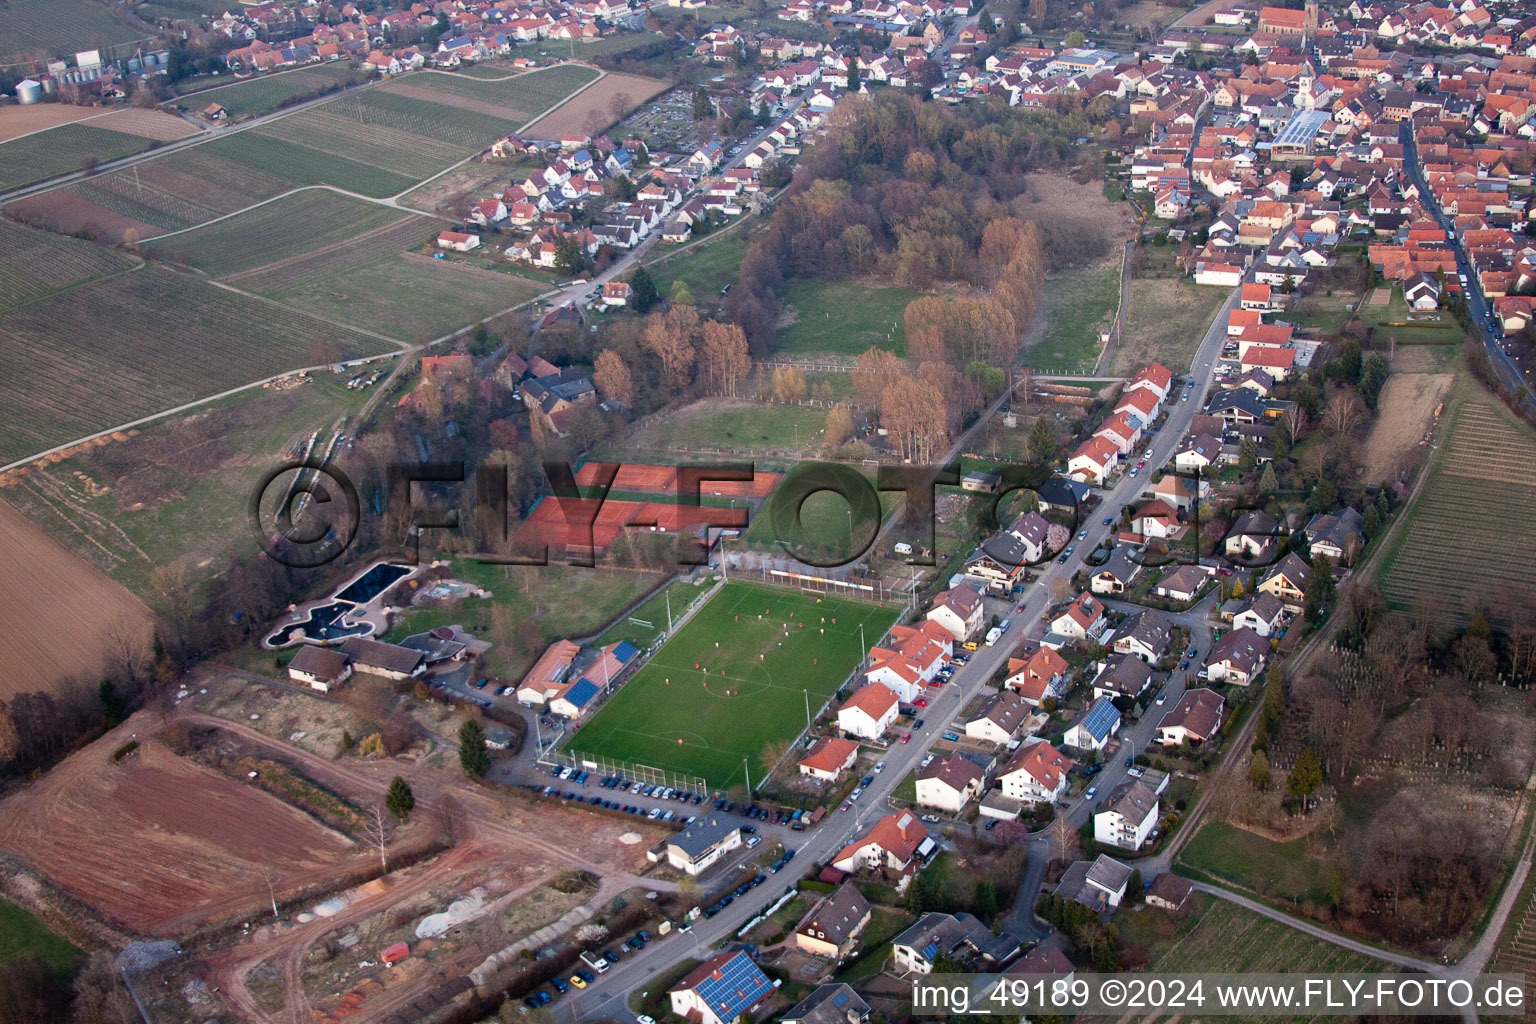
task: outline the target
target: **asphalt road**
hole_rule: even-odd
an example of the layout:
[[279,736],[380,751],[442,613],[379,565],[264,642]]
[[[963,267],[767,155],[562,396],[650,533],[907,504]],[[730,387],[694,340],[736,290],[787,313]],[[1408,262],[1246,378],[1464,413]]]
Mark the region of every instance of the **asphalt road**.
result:
[[[1196,386],[1179,390],[1190,396],[1171,395],[1166,422],[1147,447],[1147,467],[1134,477],[1125,476],[1105,491],[1101,514],[1092,520],[1067,563],[1045,562],[1039,579],[1026,590],[1021,610],[1010,603],[989,598],[987,612],[1012,618],[1013,626],[995,646],[981,646],[940,690],[930,690],[930,704],[923,713],[925,724],[909,744],[894,743],[885,757],[887,767],[848,812],[834,812],[815,831],[779,834],[768,828],[763,833],[797,848],[797,863],[826,862],[849,838],[890,809],[887,800],[899,782],[916,769],[932,743],[1007,660],[1021,635],[1034,631],[1049,606],[1050,585],[1056,578],[1068,578],[1082,567],[1082,558],[1111,530],[1101,520],[1139,497],[1152,470],[1169,461],[1209,390],[1212,374],[1226,336],[1227,314],[1238,298],[1236,289],[1218,312],[1190,367]],[[628,993],[643,988],[651,977],[683,957],[697,956],[716,943],[732,937],[740,927],[781,894],[785,886],[769,882],[713,918],[697,920],[691,932],[667,937],[609,970],[585,990],[567,995],[553,1009],[555,1017],[628,1016],[626,1000]],[[1154,710],[1125,733],[1138,750],[1144,750],[1162,716]],[[1126,775],[1122,758],[1107,766],[1097,778],[1097,788],[1104,793]],[[1177,678],[1164,686],[1166,701],[1160,711],[1171,709],[1183,693],[1183,681]],[[1033,850],[1025,884],[1032,875],[1037,890],[1044,867],[1043,850]],[[1092,809],[1081,797],[1066,812],[1075,826],[1086,820]],[[718,880],[706,878],[706,884],[723,885],[729,873],[717,873]],[[1032,917],[1019,923],[1039,933]]]
[[1463,289],[1467,298],[1467,311],[1474,333],[1487,349],[1489,359],[1498,374],[1507,378],[1517,387],[1525,382],[1525,373],[1511,356],[1502,347],[1494,331],[1491,309],[1477,284],[1470,265],[1452,224],[1443,212],[1423,177],[1410,123],[1405,121],[1400,127],[1400,139],[1404,146],[1404,169],[1411,183],[1418,189],[1421,201],[1452,240],[1458,271],[1470,283]]

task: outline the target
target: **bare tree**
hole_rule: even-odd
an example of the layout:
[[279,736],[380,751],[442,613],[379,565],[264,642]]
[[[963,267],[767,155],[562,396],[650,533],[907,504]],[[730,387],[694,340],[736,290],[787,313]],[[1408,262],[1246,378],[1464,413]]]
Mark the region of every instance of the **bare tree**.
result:
[[613,123],[620,122],[635,104],[630,93],[626,91],[620,91],[612,96],[608,105],[608,112]]
[[1289,445],[1294,446],[1307,422],[1307,416],[1305,411],[1299,404],[1293,403],[1285,408],[1280,418],[1281,427],[1285,431]]
[[368,832],[370,839],[377,843],[382,871],[387,871],[387,857],[386,850],[387,828],[384,808],[380,805],[375,805],[373,809],[373,821],[368,824]]
[[1354,393],[1341,391],[1331,396],[1324,410],[1322,420],[1324,428],[1335,437],[1352,435],[1364,416],[1366,411],[1364,405]]

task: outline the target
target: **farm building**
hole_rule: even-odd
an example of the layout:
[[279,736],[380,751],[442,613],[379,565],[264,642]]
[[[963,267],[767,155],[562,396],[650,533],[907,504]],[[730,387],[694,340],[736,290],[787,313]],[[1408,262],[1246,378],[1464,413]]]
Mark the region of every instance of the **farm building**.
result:
[[470,234],[448,231],[444,231],[437,238],[437,247],[444,249],[460,252],[468,252],[480,246],[480,237],[475,234]]

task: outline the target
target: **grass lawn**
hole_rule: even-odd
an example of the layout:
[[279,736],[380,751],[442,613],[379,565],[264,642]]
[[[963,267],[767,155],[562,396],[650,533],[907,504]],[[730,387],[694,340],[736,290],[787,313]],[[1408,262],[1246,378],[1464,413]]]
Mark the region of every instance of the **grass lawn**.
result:
[[680,279],[684,282],[702,309],[713,308],[722,288],[735,282],[747,246],[748,234],[745,228],[736,228],[710,237],[683,253],[648,264],[648,268],[661,294],[668,294],[674,282]]
[[1128,375],[1151,360],[1156,360],[1176,373],[1187,370],[1217,311],[1231,294],[1228,288],[1196,285],[1181,277],[1176,279],[1132,280],[1125,328],[1112,356],[1109,374]]
[[6,489],[5,497],[66,545],[158,609],[164,600],[149,582],[156,565],[181,562],[196,590],[226,570],[232,557],[249,557],[252,548],[248,501],[263,474],[279,461],[293,444],[361,407],[372,392],[344,388],[344,377],[317,374],[308,384],[278,392],[257,389],[202,407],[193,413],[144,426],[136,438],[89,450],[48,468],[50,486],[61,487],[67,503],[30,485]]
[[797,279],[786,283],[784,291],[785,326],[781,327],[779,352],[783,354],[833,354],[854,357],[874,345],[905,356],[904,309],[919,294],[899,287],[872,287],[855,282],[824,283]]
[[529,47],[519,47],[517,57],[546,57],[575,60],[585,60],[600,56],[622,53],[649,45],[666,37],[658,33],[626,31],[603,37],[593,41],[543,41]]
[[[668,609],[674,620],[706,592],[707,587],[692,582],[677,581],[657,593],[623,619],[610,626],[595,643],[598,647],[625,640],[638,648],[646,648],[668,630]],[[649,626],[641,625],[649,621]]]
[[914,918],[903,911],[880,907],[873,909],[870,921],[861,939],[865,952],[841,971],[834,980],[838,982],[852,983],[865,980],[877,974],[889,960],[892,952],[891,940],[913,922]]
[[517,567],[487,564],[464,558],[454,563],[457,577],[492,592],[491,600],[469,597],[447,607],[404,610],[385,639],[395,642],[411,634],[450,624],[462,625],[471,632],[483,636],[489,627],[493,604],[510,604],[519,622],[532,620],[537,626],[543,642],[538,650],[522,651],[505,638],[489,637],[495,644],[485,659],[488,670],[503,679],[520,679],[548,642],[561,637],[586,635],[600,630],[631,603],[660,581],[659,574],[560,565]]
[[744,761],[757,778],[765,774],[758,757],[768,743],[792,739],[806,723],[807,693],[812,712],[837,690],[861,657],[860,626],[866,643],[874,644],[895,618],[894,611],[876,605],[740,583],[730,583],[685,626],[566,743],[567,752],[592,754],[706,778],[711,786],[722,789],[743,781]]
[[[793,499],[781,488],[754,514],[743,539],[747,544],[775,548],[778,541],[792,542],[797,550],[805,548],[825,549],[836,557],[845,557],[862,550],[872,541],[879,525],[872,517],[854,509],[843,495],[833,491],[819,491],[805,498],[799,509],[799,522],[803,532],[797,535],[792,527],[794,511],[788,507]],[[880,523],[888,517],[898,496],[894,491],[880,492]],[[866,475],[873,489],[875,479]]]
[[645,425],[609,448],[600,448],[591,458],[609,458],[615,454],[610,448],[622,450],[626,456],[639,451],[654,451],[666,445],[692,450],[761,453],[768,449],[788,456],[810,452],[820,446],[820,435],[825,426],[826,410],[813,406],[779,405],[732,399],[705,399],[664,417],[648,420]]
[[25,909],[4,899],[0,899],[0,964],[25,953],[38,954],[59,976],[68,976],[84,955],[81,950],[50,930]]
[[1440,311],[1414,312],[1410,321],[1410,312],[1400,289],[1394,287],[1389,304],[1385,307],[1367,305],[1361,309],[1362,317],[1376,324],[1376,335],[1378,342],[1388,339],[1407,344],[1458,344],[1465,338],[1465,331],[1448,312]]
[[1325,864],[1307,855],[1305,841],[1275,842],[1222,821],[1210,820],[1205,823],[1179,854],[1180,863],[1230,883],[1263,895],[1298,902],[1323,903],[1328,899],[1329,874]]
[[1040,372],[1093,373],[1100,353],[1098,334],[1112,323],[1119,297],[1120,263],[1116,259],[1050,277],[1045,281],[1043,315],[1047,318],[1044,332],[1037,343],[1024,351],[1024,364]]
[[[1278,314],[1277,319],[1294,325],[1300,330],[1313,329],[1325,335],[1338,335],[1349,320],[1351,310],[1360,297],[1357,293],[1336,291],[1334,295],[1314,294],[1298,300],[1297,305]],[[1368,312],[1372,307],[1363,307],[1362,312]]]

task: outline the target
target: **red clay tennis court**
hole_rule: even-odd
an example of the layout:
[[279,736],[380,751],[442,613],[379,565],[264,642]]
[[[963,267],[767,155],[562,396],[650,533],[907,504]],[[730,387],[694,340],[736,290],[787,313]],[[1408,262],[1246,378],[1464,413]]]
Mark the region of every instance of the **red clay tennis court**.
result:
[[524,551],[545,544],[553,552],[601,553],[614,543],[625,528],[652,529],[662,532],[677,532],[708,523],[723,526],[745,527],[748,518],[747,509],[727,509],[704,506],[684,506],[661,502],[605,501],[598,510],[595,520],[589,528],[580,521],[590,514],[592,500],[568,501],[563,508],[561,500],[547,497],[534,506],[516,533],[516,545]]
[[[612,485],[612,490],[667,494],[676,493],[678,467],[626,463],[620,465]],[[771,492],[779,480],[780,473],[757,472],[752,481],[725,481],[705,480],[700,483],[700,495],[764,498]],[[611,467],[613,463],[585,462],[576,470],[574,477],[578,488],[597,485],[599,471],[605,467]]]

